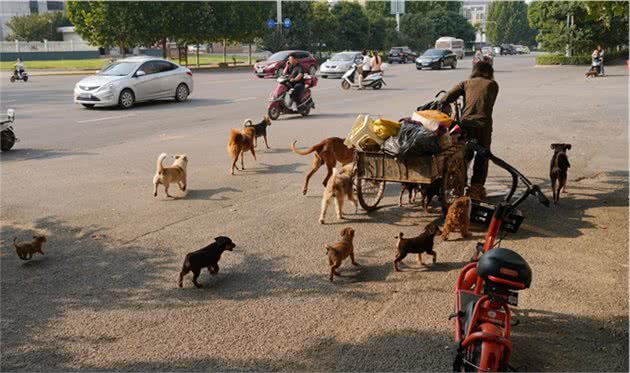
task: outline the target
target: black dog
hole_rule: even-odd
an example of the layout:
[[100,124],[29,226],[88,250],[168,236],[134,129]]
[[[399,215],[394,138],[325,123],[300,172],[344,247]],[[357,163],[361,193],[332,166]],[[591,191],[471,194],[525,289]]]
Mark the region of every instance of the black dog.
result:
[[550,176],[554,203],[559,202],[560,192],[563,191],[566,193],[566,186],[568,174],[568,169],[570,165],[566,151],[571,149],[571,144],[555,143],[551,144],[551,148],[554,152],[550,166]]
[[437,255],[433,250],[434,238],[436,234],[443,234],[435,221],[426,226],[423,233],[416,237],[405,239],[403,237],[403,232],[399,233],[398,240],[396,247],[397,253],[393,264],[395,271],[400,271],[397,264],[402,261],[408,254],[413,253],[418,254],[418,260],[423,266],[422,253],[427,253],[433,257],[433,263],[435,263]]
[[435,180],[430,184],[420,184],[420,191],[422,198],[422,205],[424,209],[425,213],[429,213],[429,207],[434,196],[440,197],[442,179],[439,178]]
[[232,251],[235,246],[236,246],[229,237],[220,236],[215,238],[215,242],[201,249],[187,254],[184,261],[181,271],[178,278],[178,286],[183,288],[183,277],[189,272],[193,271],[193,276],[192,283],[198,288],[203,287],[197,281],[202,268],[208,268],[209,273],[212,275],[216,275],[219,270],[218,262],[224,250]]
[[257,124],[253,124],[253,122],[249,119],[245,120],[244,127],[249,127],[254,128],[255,132],[254,143],[254,147],[257,147],[257,138],[262,136],[266,145],[267,149],[271,149],[268,145],[267,138],[267,127],[271,125],[271,121],[269,117],[265,116],[261,122]]

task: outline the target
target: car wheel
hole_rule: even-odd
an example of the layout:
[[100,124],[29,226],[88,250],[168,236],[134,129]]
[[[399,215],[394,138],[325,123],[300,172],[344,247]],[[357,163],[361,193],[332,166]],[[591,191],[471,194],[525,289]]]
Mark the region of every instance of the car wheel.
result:
[[131,108],[134,104],[135,100],[134,92],[127,88],[123,90],[120,94],[119,99],[119,106],[123,109],[127,109]]
[[16,141],[15,134],[10,130],[3,130],[0,136],[1,137],[0,141],[0,150],[4,151],[8,151],[12,148]]
[[346,90],[350,89],[351,86],[349,82],[344,79],[343,81],[342,79],[341,85],[342,89]]
[[442,70],[444,67],[444,62],[442,61],[440,61],[439,66],[439,68],[437,69]]
[[90,109],[94,108],[95,105],[93,104],[80,104],[84,107],[88,109]]
[[451,66],[452,69],[456,69],[457,65],[457,60],[455,60]]
[[317,67],[314,65],[312,65],[309,70],[309,75],[314,76],[316,76],[317,72]]
[[177,102],[181,102],[186,101],[189,94],[189,90],[185,83],[180,83],[182,84],[179,84],[176,90],[175,99]]
[[416,66],[417,71],[418,70],[422,70],[422,67]]
[[326,79],[327,77],[327,75],[321,75],[321,79],[322,78]]

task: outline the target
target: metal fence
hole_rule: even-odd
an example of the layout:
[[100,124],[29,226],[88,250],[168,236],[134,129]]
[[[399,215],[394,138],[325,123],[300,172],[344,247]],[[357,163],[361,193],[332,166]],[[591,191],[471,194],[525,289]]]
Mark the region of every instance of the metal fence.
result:
[[11,41],[0,41],[0,53],[9,53],[13,52],[17,53],[22,52],[65,52],[88,51],[98,50],[99,49],[82,41],[55,41],[33,42]]

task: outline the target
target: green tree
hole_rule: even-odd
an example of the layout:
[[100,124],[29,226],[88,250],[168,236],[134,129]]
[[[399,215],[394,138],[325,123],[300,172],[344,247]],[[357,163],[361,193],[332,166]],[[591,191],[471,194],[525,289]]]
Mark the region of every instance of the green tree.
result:
[[494,44],[509,43],[531,45],[534,43],[535,31],[530,28],[527,16],[527,4],[523,1],[512,1],[506,2],[494,1],[490,3],[488,10],[486,31],[488,40]]
[[327,2],[319,2],[312,2],[311,33],[311,42],[310,51],[320,54],[322,50],[333,50],[337,40],[337,31],[339,25],[336,17],[331,13]]
[[410,13],[404,15],[401,20],[401,31],[407,39],[407,43],[412,49],[419,50],[424,50],[431,47],[435,40],[435,28],[434,21],[420,13]]
[[44,41],[42,40],[57,41],[62,40],[62,34],[58,32],[56,28],[70,25],[69,20],[63,15],[63,11],[43,14],[35,14],[20,16],[13,16],[7,23],[7,27],[11,30],[11,34],[7,36],[6,40],[33,41]]
[[337,36],[337,49],[342,50],[356,50],[365,48],[367,45],[367,40],[369,25],[368,17],[363,8],[360,4],[352,2],[347,2],[343,1],[335,4],[332,9],[332,13],[335,17],[339,25]]
[[475,38],[475,29],[467,20],[464,16],[457,12],[450,10],[442,9],[438,8],[429,12],[426,16],[433,22],[435,31],[434,40],[443,36],[449,36],[462,39],[466,42],[474,42]]

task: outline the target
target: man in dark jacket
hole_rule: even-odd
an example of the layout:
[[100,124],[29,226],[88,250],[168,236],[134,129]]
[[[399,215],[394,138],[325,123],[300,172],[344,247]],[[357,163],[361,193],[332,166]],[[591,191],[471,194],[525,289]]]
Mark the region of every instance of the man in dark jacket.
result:
[[294,54],[290,54],[288,58],[287,65],[284,74],[288,76],[293,89],[291,96],[292,101],[294,102],[296,106],[299,105],[302,95],[305,89],[304,78],[304,74],[303,69],[299,62],[297,58]]
[[[474,65],[470,79],[461,82],[451,89],[443,100],[448,103],[455,101],[459,96],[464,96],[464,106],[462,112],[462,125],[467,132],[470,138],[477,139],[478,144],[489,149],[491,145],[492,131],[492,111],[500,88],[494,79],[492,65],[485,61],[480,61]],[[485,190],[484,185],[486,181],[488,170],[488,160],[475,157],[472,174],[468,195],[475,199],[485,199]]]

